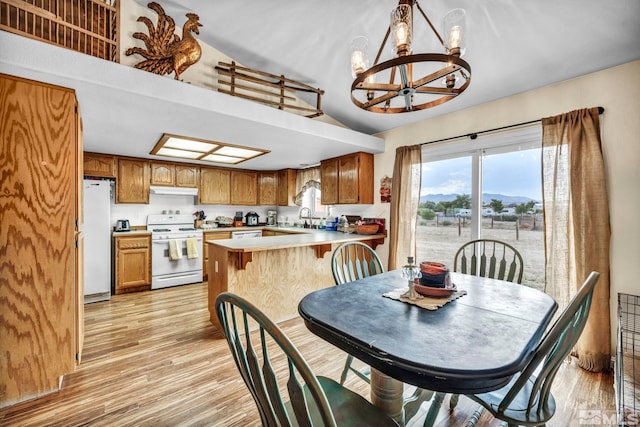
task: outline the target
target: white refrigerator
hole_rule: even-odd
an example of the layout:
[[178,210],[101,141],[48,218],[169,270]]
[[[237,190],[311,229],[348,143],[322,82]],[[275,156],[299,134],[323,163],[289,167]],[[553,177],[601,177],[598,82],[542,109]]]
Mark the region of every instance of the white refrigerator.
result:
[[84,179],[84,283],[85,303],[101,301],[110,299],[111,281],[111,222],[110,218],[111,198],[111,182],[106,180],[92,180]]

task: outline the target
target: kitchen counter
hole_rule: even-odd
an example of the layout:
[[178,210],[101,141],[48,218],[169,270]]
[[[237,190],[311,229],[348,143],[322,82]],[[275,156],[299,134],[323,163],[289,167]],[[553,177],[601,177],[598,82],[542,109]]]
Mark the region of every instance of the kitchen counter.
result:
[[209,258],[208,267],[208,305],[211,322],[221,331],[215,311],[215,299],[220,293],[229,291],[246,298],[263,311],[273,320],[277,322],[296,317],[298,303],[304,296],[313,291],[335,285],[331,271],[331,253],[342,243],[352,241],[362,241],[374,247],[384,242],[386,234],[362,235],[312,229],[264,226],[266,227],[243,227],[287,234],[280,235],[237,239],[206,240]]
[[113,231],[112,233],[112,237],[119,237],[135,235],[150,235],[152,231],[144,230],[132,230],[130,231]]
[[[207,241],[206,243],[223,247],[231,252],[247,253],[307,246],[318,246],[338,244],[350,241],[370,241],[374,248],[384,240],[386,234],[366,235],[360,235],[352,233],[346,233],[316,229],[309,229],[289,227],[243,227],[238,229],[246,230],[249,229],[261,229],[288,234],[283,235],[238,239],[227,239],[211,241]],[[230,228],[224,228],[223,230],[230,230]]]

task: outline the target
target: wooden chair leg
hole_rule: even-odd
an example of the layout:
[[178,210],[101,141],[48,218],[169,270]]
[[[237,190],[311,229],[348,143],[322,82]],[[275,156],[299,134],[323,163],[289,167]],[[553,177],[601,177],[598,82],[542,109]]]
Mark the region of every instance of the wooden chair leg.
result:
[[409,396],[403,399],[403,403],[405,414],[405,419],[408,420],[412,419],[418,412],[423,402],[430,401],[434,393],[433,391],[419,388],[415,388],[414,392]]
[[449,405],[450,411],[453,411],[457,405],[459,400],[459,395],[457,394],[451,394],[450,397]]
[[349,355],[348,354],[340,379],[340,385],[344,385],[344,381],[345,382],[352,363],[354,358],[353,356]]
[[472,415],[468,422],[467,421],[466,427],[474,427],[479,420],[484,410],[484,407],[480,406],[479,406]]
[[424,422],[423,427],[432,427],[436,421],[437,417],[445,396],[445,393],[440,392],[436,392]]

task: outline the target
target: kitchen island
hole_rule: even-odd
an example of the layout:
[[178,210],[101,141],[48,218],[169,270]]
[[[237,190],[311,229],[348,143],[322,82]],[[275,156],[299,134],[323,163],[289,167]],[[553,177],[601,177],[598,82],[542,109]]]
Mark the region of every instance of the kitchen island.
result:
[[375,247],[384,242],[385,234],[367,235],[350,234],[320,230],[294,228],[264,227],[263,233],[273,232],[278,235],[240,239],[209,240],[205,242],[208,246],[209,259],[208,268],[208,305],[211,323],[221,330],[215,311],[215,298],[222,292],[229,291],[248,299],[273,320],[277,322],[296,317],[298,303],[306,295],[312,291],[334,285],[331,269],[331,254],[336,247],[345,242],[361,241]]

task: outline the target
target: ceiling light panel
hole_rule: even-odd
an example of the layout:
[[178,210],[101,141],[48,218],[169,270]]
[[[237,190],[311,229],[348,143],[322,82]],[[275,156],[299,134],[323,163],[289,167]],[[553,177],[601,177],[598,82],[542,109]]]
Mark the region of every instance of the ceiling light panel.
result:
[[199,160],[217,163],[230,164],[237,164],[256,157],[271,152],[268,150],[264,150],[255,148],[230,145],[215,141],[209,141],[201,139],[169,134],[163,134],[159,141],[150,152],[151,155],[155,155],[185,159]]
[[196,151],[202,153],[209,152],[219,147],[219,144],[214,143],[210,142],[205,142],[188,139],[179,138],[175,137],[169,137],[164,145],[166,147],[179,149],[184,150]]

